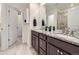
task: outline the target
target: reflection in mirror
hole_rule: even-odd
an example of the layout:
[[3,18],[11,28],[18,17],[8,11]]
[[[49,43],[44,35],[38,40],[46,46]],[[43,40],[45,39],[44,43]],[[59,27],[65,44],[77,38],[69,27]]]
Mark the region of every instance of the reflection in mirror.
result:
[[54,15],[52,14],[53,15],[48,15],[48,26],[54,26]]
[[45,26],[45,22],[43,18],[42,21],[42,26]]
[[79,37],[79,3],[47,3],[45,4],[46,8],[46,18],[47,26],[50,27],[51,25],[52,29],[51,27],[52,31],[54,27],[55,29],[55,30],[62,33],[67,35]]

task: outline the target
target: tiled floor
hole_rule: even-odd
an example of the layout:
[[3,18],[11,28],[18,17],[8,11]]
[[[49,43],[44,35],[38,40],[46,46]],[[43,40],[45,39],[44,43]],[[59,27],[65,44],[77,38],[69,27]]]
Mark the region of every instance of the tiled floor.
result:
[[36,55],[36,54],[35,50],[31,47],[28,47],[27,44],[23,43],[20,41],[17,42],[6,50],[4,51],[0,51],[0,55]]

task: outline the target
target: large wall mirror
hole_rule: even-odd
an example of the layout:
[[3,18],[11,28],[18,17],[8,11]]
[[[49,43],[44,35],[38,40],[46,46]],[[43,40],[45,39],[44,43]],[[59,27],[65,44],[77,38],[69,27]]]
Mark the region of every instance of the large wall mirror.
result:
[[[79,35],[79,3],[47,3],[44,5],[46,9],[46,25],[49,26],[53,26],[51,27],[55,26],[56,30],[61,30],[63,34],[65,34],[69,35],[70,34],[74,36],[78,37]],[[73,34],[74,34],[75,35],[73,35]]]

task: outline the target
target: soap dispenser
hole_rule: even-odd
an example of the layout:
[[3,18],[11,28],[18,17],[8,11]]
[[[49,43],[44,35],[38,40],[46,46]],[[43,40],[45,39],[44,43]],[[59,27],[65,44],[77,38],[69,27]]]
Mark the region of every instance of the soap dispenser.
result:
[[45,23],[43,18],[42,21],[42,31],[45,27]]
[[43,18],[42,21],[42,26],[45,26],[45,23]]
[[53,31],[55,31],[55,26],[53,26]]
[[49,26],[49,30],[51,33],[51,26]]
[[48,30],[48,26],[46,26],[45,29],[46,32]]

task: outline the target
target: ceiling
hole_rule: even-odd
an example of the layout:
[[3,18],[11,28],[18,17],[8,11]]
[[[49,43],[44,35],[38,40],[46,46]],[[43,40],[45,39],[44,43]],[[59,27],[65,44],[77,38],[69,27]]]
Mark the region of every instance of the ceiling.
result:
[[78,6],[79,6],[79,3],[51,3],[46,3],[46,7],[48,8],[57,9],[64,10],[72,7],[70,6],[73,4],[73,7]]
[[7,3],[7,5],[17,9],[21,11],[22,11],[27,8],[29,8],[29,3]]

